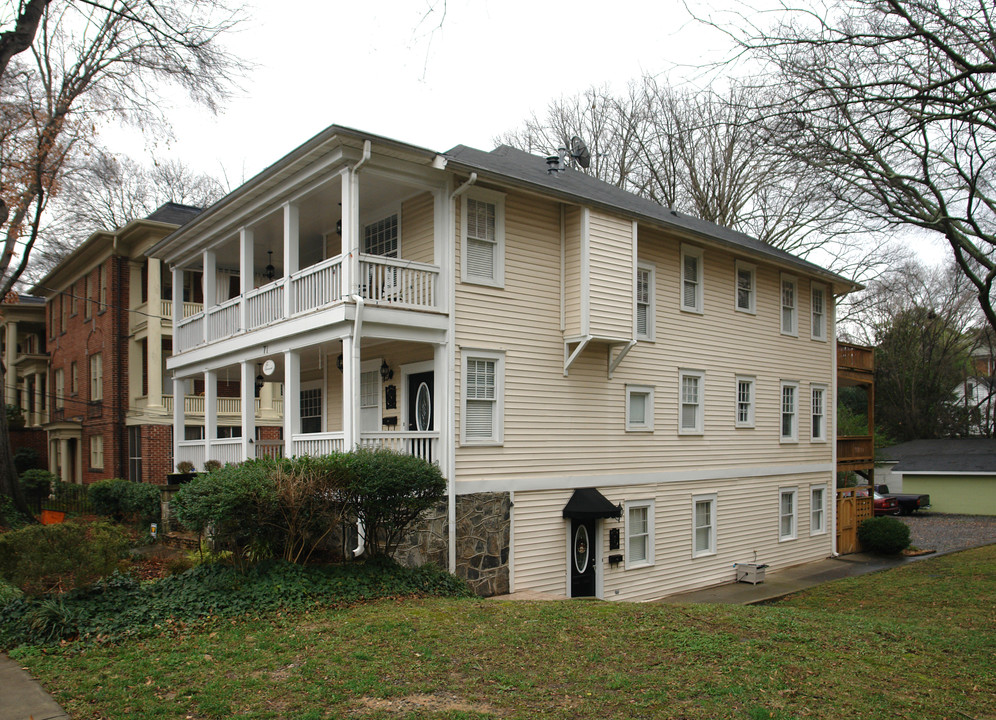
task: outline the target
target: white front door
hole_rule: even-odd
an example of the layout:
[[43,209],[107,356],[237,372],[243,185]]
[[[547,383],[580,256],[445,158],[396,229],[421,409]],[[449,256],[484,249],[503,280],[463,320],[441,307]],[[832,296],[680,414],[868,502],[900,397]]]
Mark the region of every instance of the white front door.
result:
[[360,390],[360,432],[380,432],[382,422],[381,418],[382,412],[382,389],[383,385],[380,375],[380,367],[383,359],[364,361],[361,365]]

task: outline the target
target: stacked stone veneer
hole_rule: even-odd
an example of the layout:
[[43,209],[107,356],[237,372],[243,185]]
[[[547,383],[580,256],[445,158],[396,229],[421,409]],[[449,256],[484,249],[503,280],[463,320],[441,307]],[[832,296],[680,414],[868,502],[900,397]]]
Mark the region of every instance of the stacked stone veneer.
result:
[[[476,594],[485,597],[509,592],[510,496],[507,492],[462,494],[456,497],[456,574],[465,579]],[[432,562],[445,568],[447,564],[448,530],[446,503],[440,503],[422,519],[401,545],[395,555],[396,559],[403,564],[412,566]]]

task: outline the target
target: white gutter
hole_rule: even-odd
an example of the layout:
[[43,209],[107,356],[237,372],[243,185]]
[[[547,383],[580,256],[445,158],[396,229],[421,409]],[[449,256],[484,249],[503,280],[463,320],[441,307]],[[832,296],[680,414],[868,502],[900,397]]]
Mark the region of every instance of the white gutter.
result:
[[[362,326],[362,318],[364,306],[364,301],[362,297],[357,294],[352,294],[351,298],[356,304],[356,311],[354,319],[352,352],[356,354],[358,340]],[[365,528],[362,519],[357,518],[358,546],[352,551],[355,558],[359,556],[365,551]],[[366,141],[364,154],[365,158],[369,158],[369,141]],[[354,427],[354,433],[356,433],[356,428]]]

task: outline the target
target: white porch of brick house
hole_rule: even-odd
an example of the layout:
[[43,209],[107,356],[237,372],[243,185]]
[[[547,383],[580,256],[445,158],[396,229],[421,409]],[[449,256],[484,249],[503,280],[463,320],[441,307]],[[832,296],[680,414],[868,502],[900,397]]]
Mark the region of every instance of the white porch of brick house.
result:
[[[368,444],[402,449],[413,440],[431,444],[434,458],[446,457],[441,437],[447,404],[449,313],[452,271],[452,203],[450,182],[437,170],[379,158],[357,172],[364,159],[357,152],[351,161],[308,166],[267,193],[251,197],[245,207],[226,213],[223,200],[211,223],[187,247],[198,251],[166,258],[173,271],[173,356],[167,364],[177,382],[191,377],[204,378],[204,440],[184,440],[184,427],[191,419],[186,404],[174,403],[174,462],[186,460],[201,468],[206,460],[233,462],[278,451],[256,443],[254,413],[241,411],[242,438],[218,438],[218,373],[234,373],[241,379],[241,408],[253,408],[255,378],[262,363],[272,359],[275,370],[265,381],[284,384],[282,455],[319,454]],[[360,364],[393,343],[421,345],[437,376],[433,437],[412,437],[400,417],[396,426],[376,432],[360,432]],[[313,360],[322,357],[323,370],[342,353],[342,406],[331,407],[326,397],[322,433],[302,433],[300,426],[300,388]],[[396,213],[398,217],[396,258],[375,253],[362,229]],[[203,280],[203,309],[190,315],[184,311],[184,282],[199,273]]]

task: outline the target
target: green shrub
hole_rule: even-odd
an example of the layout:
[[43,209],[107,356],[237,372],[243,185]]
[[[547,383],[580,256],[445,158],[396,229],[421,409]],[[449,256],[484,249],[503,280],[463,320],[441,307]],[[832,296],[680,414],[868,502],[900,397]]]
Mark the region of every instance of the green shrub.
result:
[[146,523],[159,519],[161,494],[159,487],[151,484],[137,483],[117,478],[99,481],[89,486],[89,498],[97,514],[110,517],[119,522],[126,521],[138,523]]
[[18,474],[24,473],[25,471],[41,467],[39,454],[34,448],[23,446],[17,449],[14,453],[14,460],[15,468]]
[[21,514],[15,507],[12,499],[8,495],[0,494],[0,527],[15,529],[24,525],[27,520]]
[[26,499],[36,502],[49,497],[57,480],[56,476],[47,470],[39,469],[26,470],[21,474],[19,480]]
[[864,551],[879,554],[891,555],[900,553],[910,545],[910,532],[909,527],[895,518],[886,516],[866,519],[859,525],[857,535]]
[[414,456],[385,450],[359,449],[345,456],[349,474],[349,490],[354,512],[363,523],[367,550],[371,555],[383,554],[391,555],[410,527],[422,514],[440,502],[445,496],[446,482],[437,466]]
[[109,574],[116,569],[128,546],[127,537],[121,529],[108,523],[85,524],[72,522],[53,525],[32,525],[0,535],[0,577],[29,595],[84,585]]

